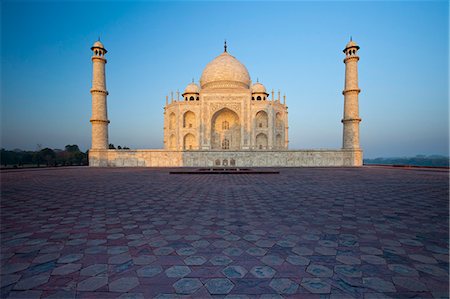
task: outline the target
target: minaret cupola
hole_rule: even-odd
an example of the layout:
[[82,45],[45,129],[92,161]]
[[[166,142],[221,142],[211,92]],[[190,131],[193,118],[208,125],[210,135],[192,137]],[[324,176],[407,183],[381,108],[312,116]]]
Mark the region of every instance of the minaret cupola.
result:
[[252,96],[252,100],[261,101],[265,101],[267,98],[269,94],[267,93],[265,88],[263,84],[259,83],[258,79],[256,83],[251,87]]
[[192,79],[192,82],[188,84],[184,91],[182,95],[183,96],[185,101],[199,101],[199,98],[200,88]]

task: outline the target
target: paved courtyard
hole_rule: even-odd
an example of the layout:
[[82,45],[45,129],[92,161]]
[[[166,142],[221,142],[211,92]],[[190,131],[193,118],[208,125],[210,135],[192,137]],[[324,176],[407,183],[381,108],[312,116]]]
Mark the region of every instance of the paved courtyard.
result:
[[169,169],[117,169],[73,168],[10,171],[1,173],[1,298],[169,298],[187,297],[206,298],[448,298],[449,240],[448,172],[440,170],[363,167],[354,169],[310,168],[280,169],[280,174],[206,175],[169,174]]

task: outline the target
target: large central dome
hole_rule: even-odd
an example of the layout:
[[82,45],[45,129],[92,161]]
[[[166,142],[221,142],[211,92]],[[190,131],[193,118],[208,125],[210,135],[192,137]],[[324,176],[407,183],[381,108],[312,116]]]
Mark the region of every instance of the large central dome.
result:
[[228,88],[244,88],[248,89],[250,86],[250,77],[247,68],[234,57],[226,52],[225,52],[213,59],[205,68],[200,79],[201,89]]

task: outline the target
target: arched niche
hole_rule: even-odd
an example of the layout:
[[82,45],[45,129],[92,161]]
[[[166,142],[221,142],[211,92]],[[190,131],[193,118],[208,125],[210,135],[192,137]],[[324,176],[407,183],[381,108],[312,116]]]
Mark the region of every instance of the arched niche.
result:
[[232,150],[236,150],[240,149],[241,135],[241,130],[239,117],[237,113],[227,108],[223,108],[215,113],[212,117],[211,122],[211,149]]

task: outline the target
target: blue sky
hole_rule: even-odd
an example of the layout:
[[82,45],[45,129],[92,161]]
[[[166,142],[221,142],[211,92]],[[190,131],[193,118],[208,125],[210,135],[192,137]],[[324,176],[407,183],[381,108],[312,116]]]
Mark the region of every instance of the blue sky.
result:
[[253,81],[257,78],[269,90],[274,89],[286,94],[289,109],[290,149],[341,148],[344,71],[342,50],[351,36],[361,46],[359,67],[360,87],[361,144],[367,158],[424,154],[448,154],[448,96],[449,40],[448,23],[449,7],[447,1],[379,2],[187,2],[107,2],[32,2],[2,1],[1,6],[1,146],[5,148],[36,149],[37,144],[54,148],[63,148],[67,144],[78,144],[84,151],[90,147],[91,81],[91,46],[99,36],[107,49],[107,78],[110,143],[135,148],[161,148],[163,143],[163,108],[166,95],[183,89],[194,77],[197,82],[205,65],[223,51],[223,39],[227,39],[229,52],[247,66]]

